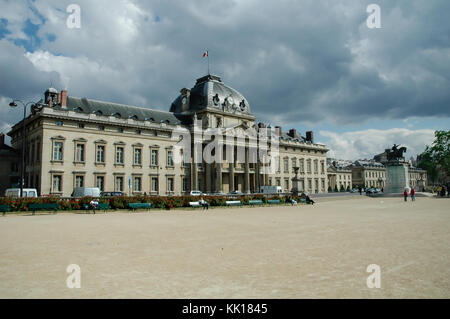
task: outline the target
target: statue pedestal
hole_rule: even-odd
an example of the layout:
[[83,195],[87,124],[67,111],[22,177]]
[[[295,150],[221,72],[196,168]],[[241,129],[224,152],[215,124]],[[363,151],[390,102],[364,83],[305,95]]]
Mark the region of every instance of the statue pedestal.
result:
[[408,167],[407,163],[403,162],[388,162],[386,165],[386,186],[383,193],[403,193],[407,188],[409,193],[409,182]]

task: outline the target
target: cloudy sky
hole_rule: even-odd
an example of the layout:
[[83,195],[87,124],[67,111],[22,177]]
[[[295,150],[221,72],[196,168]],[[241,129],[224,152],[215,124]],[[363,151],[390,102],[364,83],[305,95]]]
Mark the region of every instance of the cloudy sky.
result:
[[[19,110],[7,107],[11,99],[39,100],[51,83],[59,89],[67,88],[70,95],[167,110],[181,88],[194,86],[196,78],[207,74],[207,64],[201,53],[208,47],[212,73],[221,76],[223,81],[245,95],[259,121],[282,125],[284,130],[295,127],[298,131],[314,130],[316,140],[330,146],[330,156],[348,159],[369,158],[395,143],[408,146],[407,156],[414,156],[432,142],[434,130],[450,128],[450,0],[365,1],[349,0],[280,0],[274,1],[238,0],[188,0],[180,1],[160,0],[152,1],[130,0],[46,0],[0,0],[0,130],[4,132],[21,117]],[[381,28],[370,29],[367,25],[367,6],[372,3],[379,5],[381,12]],[[73,2],[81,8],[81,28],[69,28],[67,8]]]

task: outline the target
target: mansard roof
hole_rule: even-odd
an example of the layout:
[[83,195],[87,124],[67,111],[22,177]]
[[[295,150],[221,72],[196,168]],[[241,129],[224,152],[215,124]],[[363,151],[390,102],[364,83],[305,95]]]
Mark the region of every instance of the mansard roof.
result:
[[68,96],[67,99],[67,110],[83,113],[99,114],[105,116],[113,116],[124,119],[132,119],[142,121],[148,121],[158,123],[164,123],[174,125],[181,124],[184,119],[182,116],[169,112],[134,106],[83,98]]

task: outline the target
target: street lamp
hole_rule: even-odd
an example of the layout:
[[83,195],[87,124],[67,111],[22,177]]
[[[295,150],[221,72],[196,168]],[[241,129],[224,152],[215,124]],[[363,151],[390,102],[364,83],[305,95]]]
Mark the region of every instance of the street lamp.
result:
[[20,100],[14,100],[8,105],[13,108],[14,108],[18,106],[17,102],[19,102],[24,108],[23,118],[22,125],[22,150],[21,155],[22,157],[21,162],[22,160],[21,170],[20,191],[20,197],[23,197],[24,180],[25,172],[25,150],[26,142],[25,144],[26,138],[25,122],[26,116],[26,109],[29,104],[37,104],[34,102],[29,102],[25,104]]

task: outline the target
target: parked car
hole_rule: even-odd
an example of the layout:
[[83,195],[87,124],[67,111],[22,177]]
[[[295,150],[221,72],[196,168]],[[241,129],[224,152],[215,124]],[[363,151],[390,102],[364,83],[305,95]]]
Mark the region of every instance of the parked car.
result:
[[229,193],[231,195],[243,195],[243,193],[239,191],[236,190]]
[[[17,198],[18,197],[22,197],[20,192],[20,188],[10,188],[5,191],[5,197],[13,197]],[[30,197],[34,198],[37,197],[37,190],[33,188],[24,188],[23,191],[23,197]]]
[[272,195],[279,194],[283,193],[282,187],[280,186],[261,186],[260,189],[260,193],[268,195]]
[[378,193],[378,191],[374,188],[369,188],[367,189],[366,190],[366,194],[369,195]]
[[192,190],[190,193],[190,196],[203,196],[204,194],[200,191],[196,190]]
[[88,196],[95,197],[100,197],[100,189],[96,187],[91,188],[87,187],[75,187],[73,192],[71,196],[75,198],[80,198]]
[[100,197],[101,197],[109,198],[118,196],[122,196],[126,195],[122,192],[115,191],[117,192],[102,192],[100,193]]

